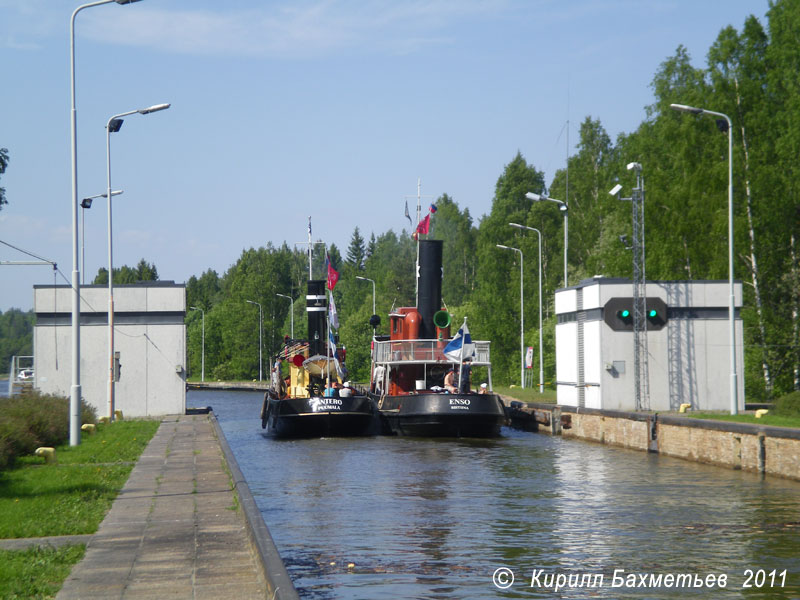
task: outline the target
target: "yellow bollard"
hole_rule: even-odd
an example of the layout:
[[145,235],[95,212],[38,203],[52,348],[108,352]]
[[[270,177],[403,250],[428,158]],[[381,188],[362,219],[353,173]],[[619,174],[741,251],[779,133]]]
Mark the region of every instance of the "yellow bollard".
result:
[[81,430],[89,435],[93,435],[96,431],[96,426],[93,424],[88,423],[81,426]]
[[760,418],[765,415],[769,412],[767,409],[759,409],[755,411],[755,418]]
[[684,413],[691,409],[691,404],[689,403],[684,403],[680,405],[679,410],[680,413]]
[[123,416],[123,412],[120,410],[115,410],[114,412],[114,416],[115,420],[124,420]]
[[107,416],[103,416],[98,419],[98,421],[99,423],[106,424],[109,422],[109,418]]
[[55,449],[51,447],[40,447],[36,449],[34,454],[37,456],[44,457],[46,463],[57,463]]

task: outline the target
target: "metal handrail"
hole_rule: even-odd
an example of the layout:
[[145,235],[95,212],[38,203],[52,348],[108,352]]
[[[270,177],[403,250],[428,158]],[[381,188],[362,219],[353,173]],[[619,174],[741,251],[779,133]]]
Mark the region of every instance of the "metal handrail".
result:
[[[443,352],[446,342],[433,339],[426,339],[422,340],[403,340],[373,341],[372,359],[377,364],[418,364],[441,363],[445,364],[453,362],[445,356]],[[475,345],[475,355],[472,359],[473,366],[490,366],[490,341],[472,341]]]

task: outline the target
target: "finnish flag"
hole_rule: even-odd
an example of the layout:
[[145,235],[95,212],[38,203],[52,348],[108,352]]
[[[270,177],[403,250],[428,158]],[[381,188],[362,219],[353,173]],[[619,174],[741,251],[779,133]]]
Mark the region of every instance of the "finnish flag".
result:
[[466,317],[463,324],[456,335],[445,347],[443,351],[446,357],[450,360],[456,362],[461,362],[465,359],[470,358],[474,358],[475,354],[475,345],[472,341],[467,325]]

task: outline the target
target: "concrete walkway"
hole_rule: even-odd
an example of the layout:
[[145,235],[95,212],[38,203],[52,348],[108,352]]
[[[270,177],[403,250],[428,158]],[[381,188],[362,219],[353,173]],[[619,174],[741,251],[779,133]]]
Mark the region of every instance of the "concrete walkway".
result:
[[250,541],[241,507],[234,510],[237,500],[231,488],[231,476],[226,469],[220,444],[208,415],[180,415],[166,418],[145,450],[108,514],[88,544],[85,556],[73,569],[58,595],[57,599],[123,598],[127,599],[174,598],[210,598],[264,599],[267,593],[262,564]]

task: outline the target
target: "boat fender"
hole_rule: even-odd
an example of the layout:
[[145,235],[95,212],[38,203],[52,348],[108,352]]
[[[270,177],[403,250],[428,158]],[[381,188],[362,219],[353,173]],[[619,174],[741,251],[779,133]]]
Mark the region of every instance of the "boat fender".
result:
[[270,404],[269,402],[270,396],[269,392],[265,392],[260,415],[261,421],[262,429],[266,429],[267,423],[268,421]]

